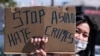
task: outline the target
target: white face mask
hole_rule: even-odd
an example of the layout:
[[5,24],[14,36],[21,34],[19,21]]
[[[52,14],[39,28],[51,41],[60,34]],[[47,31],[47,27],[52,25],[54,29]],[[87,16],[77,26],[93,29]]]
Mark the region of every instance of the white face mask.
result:
[[75,49],[76,53],[82,51],[80,50],[85,50],[87,46],[87,43],[89,42],[82,41],[75,38],[74,41],[75,39]]

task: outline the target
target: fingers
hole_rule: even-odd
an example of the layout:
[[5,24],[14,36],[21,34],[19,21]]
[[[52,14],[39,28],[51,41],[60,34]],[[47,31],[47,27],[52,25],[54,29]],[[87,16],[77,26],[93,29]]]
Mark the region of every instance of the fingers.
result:
[[33,43],[34,39],[32,37],[31,39],[31,43]]
[[48,41],[48,37],[44,36],[43,37],[42,39],[43,43],[47,43]]
[[33,38],[31,38],[31,43],[33,43],[35,45],[39,45],[41,41],[41,38],[37,37],[39,38],[35,37]]
[[40,45],[41,41],[41,38],[37,38],[37,45]]
[[36,56],[41,56],[40,50],[36,50]]
[[37,56],[42,56],[40,55],[46,56],[46,52],[44,51],[45,47],[44,43],[45,45],[48,41],[48,37],[44,36],[42,37],[35,37],[31,38],[31,43],[37,46],[36,50]]
[[39,45],[41,43],[39,42],[47,43],[48,41],[48,37],[44,36],[42,37],[37,37],[31,38],[31,43]]

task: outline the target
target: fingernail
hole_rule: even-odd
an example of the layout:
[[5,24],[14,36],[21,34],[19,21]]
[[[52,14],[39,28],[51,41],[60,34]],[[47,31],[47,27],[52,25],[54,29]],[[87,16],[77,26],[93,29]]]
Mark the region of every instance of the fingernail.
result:
[[46,37],[45,42],[46,44],[48,41],[48,37]]
[[33,43],[33,38],[31,38],[31,43]]
[[43,36],[42,41],[45,41],[45,38]]
[[38,38],[38,41],[41,42],[41,38]]
[[37,38],[35,38],[35,42],[37,42]]

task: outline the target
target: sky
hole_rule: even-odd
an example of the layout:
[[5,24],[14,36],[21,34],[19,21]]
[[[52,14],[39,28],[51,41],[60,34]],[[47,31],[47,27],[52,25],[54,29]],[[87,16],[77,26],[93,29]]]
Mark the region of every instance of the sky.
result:
[[[84,2],[85,5],[89,5],[89,6],[96,6],[96,7],[100,7],[100,0],[54,0],[54,4],[55,6],[60,6],[63,5],[63,2],[68,2],[69,3],[72,2],[72,4],[78,5],[77,4],[79,5],[81,2],[83,3]],[[50,6],[51,5],[51,0],[15,0],[18,3],[18,7],[20,7],[20,6],[23,7],[23,6],[26,6],[27,7],[28,6],[34,5],[34,6]],[[33,2],[33,1],[35,1]],[[84,1],[82,2],[82,1]]]
[[[32,4],[32,0],[15,0],[18,4],[18,6],[28,6],[32,5],[34,3],[35,7],[37,5],[38,6],[42,5],[49,6],[51,5],[51,0],[34,0],[34,1]],[[58,6],[62,5],[63,2],[71,2],[73,0],[54,0],[54,5],[58,5]]]

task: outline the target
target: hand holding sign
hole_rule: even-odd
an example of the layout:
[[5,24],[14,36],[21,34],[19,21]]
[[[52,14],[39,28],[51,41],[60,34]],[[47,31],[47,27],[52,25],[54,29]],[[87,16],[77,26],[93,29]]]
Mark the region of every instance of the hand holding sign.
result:
[[40,55],[46,56],[45,47],[44,48],[45,45],[48,41],[48,37],[44,36],[42,37],[39,36],[31,38],[31,43],[34,43],[32,44],[37,46],[36,52],[37,54],[37,56]]

